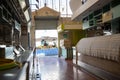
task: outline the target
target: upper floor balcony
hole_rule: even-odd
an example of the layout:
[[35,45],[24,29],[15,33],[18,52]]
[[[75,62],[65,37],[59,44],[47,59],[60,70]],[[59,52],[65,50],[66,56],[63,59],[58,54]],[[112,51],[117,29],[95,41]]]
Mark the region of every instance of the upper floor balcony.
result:
[[105,1],[101,0],[70,0],[70,6],[73,13],[72,18],[72,20],[81,20],[82,19],[90,13],[98,9],[99,9],[111,1],[113,0],[103,0]]

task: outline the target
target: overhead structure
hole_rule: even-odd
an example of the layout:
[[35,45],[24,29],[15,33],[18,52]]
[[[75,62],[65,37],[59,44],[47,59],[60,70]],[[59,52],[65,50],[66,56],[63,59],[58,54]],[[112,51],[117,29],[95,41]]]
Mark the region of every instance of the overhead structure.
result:
[[42,8],[36,11],[35,11],[32,13],[34,17],[32,18],[34,18],[34,22],[32,22],[36,24],[34,25],[36,30],[37,28],[39,31],[39,29],[43,30],[50,29],[57,29],[59,17],[60,17],[60,13],[46,6],[46,3],[45,6]]
[[[30,43],[29,38],[30,40],[30,36],[28,39],[28,34],[30,34],[30,31],[29,31],[31,27],[31,12],[29,2],[29,0],[8,0],[10,1],[6,0],[0,0],[0,45],[15,46],[21,45],[25,48],[28,48],[28,43]],[[26,38],[26,41],[23,41],[23,37],[22,39],[23,36],[25,40]]]
[[84,37],[84,31],[82,30],[82,26],[81,22],[77,21],[79,22],[73,21],[72,22],[71,18],[62,18],[62,23],[57,27],[58,33],[58,42],[59,52],[59,56],[61,56],[61,55],[66,59],[72,60],[73,58],[73,48],[82,37]]
[[[83,18],[90,13],[96,10],[101,8],[103,6],[110,2],[112,0],[105,0],[104,2],[100,0],[93,0],[95,1],[91,0],[87,0],[83,1],[84,0],[79,1],[81,0],[75,0],[80,2],[80,4],[77,4],[74,0],[70,0],[70,5],[71,9],[73,12],[72,18],[70,19],[75,20],[82,20],[82,18]],[[75,4],[77,5],[74,5]],[[83,4],[84,4],[84,5],[83,6]]]

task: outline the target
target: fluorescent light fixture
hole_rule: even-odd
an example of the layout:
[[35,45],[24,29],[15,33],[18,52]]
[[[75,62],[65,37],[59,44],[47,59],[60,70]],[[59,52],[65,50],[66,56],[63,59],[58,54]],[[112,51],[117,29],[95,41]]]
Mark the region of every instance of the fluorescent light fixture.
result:
[[24,13],[24,14],[26,18],[27,22],[31,19],[30,18],[28,10],[27,9]]
[[26,3],[25,0],[19,0],[20,5],[22,9],[26,7]]

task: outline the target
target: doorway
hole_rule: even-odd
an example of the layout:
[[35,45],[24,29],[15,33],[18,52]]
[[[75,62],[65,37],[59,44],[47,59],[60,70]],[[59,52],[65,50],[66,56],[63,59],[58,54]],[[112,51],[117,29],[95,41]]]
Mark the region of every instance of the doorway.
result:
[[42,56],[54,56],[58,55],[58,44],[57,46],[58,42],[58,35],[57,30],[53,29],[54,30],[36,30],[35,33],[36,47],[36,53]]

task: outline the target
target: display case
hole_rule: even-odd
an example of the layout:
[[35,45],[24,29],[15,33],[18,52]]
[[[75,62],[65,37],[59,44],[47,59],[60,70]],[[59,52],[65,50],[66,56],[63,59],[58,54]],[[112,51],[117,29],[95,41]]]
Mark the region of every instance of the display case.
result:
[[8,25],[0,25],[0,44],[3,45],[12,45],[12,27]]
[[13,35],[12,39],[13,45],[14,46],[19,46],[20,44],[21,31],[21,27],[20,23],[16,20],[14,20]]
[[3,47],[0,46],[0,58],[11,59],[15,58],[14,57],[13,51],[13,47],[12,46],[8,47],[5,46]]
[[9,9],[6,8],[8,7],[2,4],[0,6],[0,45],[12,45],[13,33],[13,27],[14,25],[13,26],[14,21],[10,12]]
[[11,20],[12,22],[12,16],[10,12],[8,10],[4,5],[1,5],[0,8],[0,22],[2,23],[6,23],[10,25],[12,24]]

